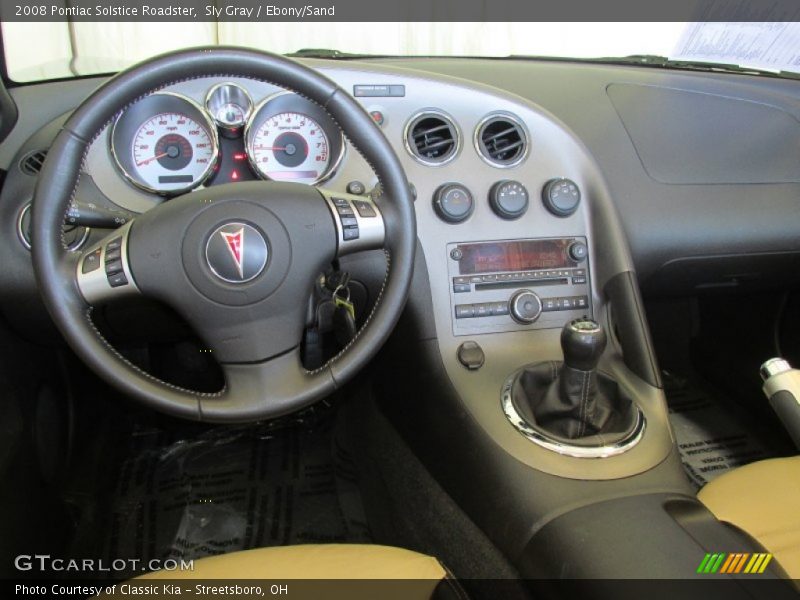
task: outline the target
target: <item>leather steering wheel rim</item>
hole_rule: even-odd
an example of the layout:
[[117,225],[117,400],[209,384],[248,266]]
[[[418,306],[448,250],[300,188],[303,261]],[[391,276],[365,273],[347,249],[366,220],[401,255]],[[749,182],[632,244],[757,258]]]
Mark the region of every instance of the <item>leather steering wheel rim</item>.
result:
[[[212,47],[178,51],[147,60],[122,72],[105,83],[75,110],[56,137],[39,178],[33,204],[33,262],[40,293],[55,324],[76,354],[94,371],[115,388],[150,407],[178,417],[215,422],[248,422],[287,414],[315,402],[341,386],[364,367],[390,335],[402,312],[410,288],[416,244],[416,223],[413,202],[403,168],[391,145],[364,109],[348,93],[322,74],[293,60],[266,52],[230,47]],[[298,368],[299,352],[291,352],[265,366],[238,364],[225,368],[226,386],[220,393],[210,394],[179,388],[141,371],[117,352],[101,335],[91,320],[91,308],[79,289],[76,276],[79,257],[67,251],[61,232],[66,212],[75,193],[89,146],[123,109],[148,94],[181,81],[214,76],[247,78],[267,82],[300,94],[326,110],[377,175],[382,193],[375,200],[385,224],[384,246],[388,264],[385,282],[376,304],[354,341],[341,353],[315,372]]]

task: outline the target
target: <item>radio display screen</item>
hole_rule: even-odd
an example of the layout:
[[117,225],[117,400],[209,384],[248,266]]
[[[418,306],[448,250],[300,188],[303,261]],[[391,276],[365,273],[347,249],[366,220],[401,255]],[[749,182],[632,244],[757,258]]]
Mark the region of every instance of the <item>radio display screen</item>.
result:
[[458,245],[463,257],[458,261],[460,274],[464,275],[486,273],[523,271],[543,269],[564,269],[577,267],[577,263],[568,256],[568,248],[573,239],[554,239],[552,240],[528,240],[466,244]]

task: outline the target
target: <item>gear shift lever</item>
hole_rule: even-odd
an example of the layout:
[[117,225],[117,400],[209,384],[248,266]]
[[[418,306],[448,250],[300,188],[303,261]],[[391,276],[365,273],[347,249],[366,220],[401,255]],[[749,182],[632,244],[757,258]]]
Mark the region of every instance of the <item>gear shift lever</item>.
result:
[[512,389],[512,400],[520,413],[530,425],[543,430],[555,437],[570,440],[579,440],[602,434],[603,438],[612,440],[616,437],[622,437],[636,426],[637,410],[630,400],[622,396],[616,382],[608,376],[598,372],[597,367],[607,343],[607,336],[601,325],[588,317],[569,321],[563,328],[560,339],[564,358],[564,364],[549,362],[529,366],[521,372]]
[[593,320],[586,318],[574,320],[566,324],[561,333],[561,344],[564,357],[565,368],[569,368],[582,371],[594,371],[606,347],[607,339],[605,332],[599,324]]

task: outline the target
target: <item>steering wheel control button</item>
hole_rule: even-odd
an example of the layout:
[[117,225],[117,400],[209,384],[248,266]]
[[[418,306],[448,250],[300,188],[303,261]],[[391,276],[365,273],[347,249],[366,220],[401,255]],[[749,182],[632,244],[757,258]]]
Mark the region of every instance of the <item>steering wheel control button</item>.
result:
[[348,193],[355,195],[363,195],[366,191],[366,186],[361,181],[357,180],[353,180],[348,183],[346,189]]
[[588,254],[588,249],[587,245],[582,242],[576,242],[571,243],[568,249],[568,253],[570,258],[577,262],[582,262],[587,258]]
[[245,223],[232,222],[217,227],[211,234],[206,243],[205,256],[208,265],[213,274],[227,283],[240,284],[251,281],[263,272],[266,266],[269,255],[268,243],[262,233],[252,226]]
[[368,202],[360,200],[354,200],[353,205],[361,218],[369,218],[376,217],[377,215],[372,205]]
[[550,180],[544,187],[542,193],[542,199],[545,206],[549,212],[558,217],[566,217],[572,215],[578,208],[581,198],[580,188],[574,182],[568,179],[562,178]]
[[460,345],[457,351],[457,358],[462,365],[469,370],[476,370],[483,366],[485,359],[485,355],[480,345],[473,341],[466,341]]
[[[339,220],[342,230],[342,237],[343,241],[352,241],[360,238],[359,227],[359,223],[352,208],[350,203],[347,199],[335,197],[331,197],[331,200],[336,207],[337,212],[339,216]],[[359,212],[359,216],[363,216],[357,205],[356,207]],[[370,206],[370,209],[375,217],[374,211]],[[355,201],[352,203],[355,205]]]
[[81,270],[82,274],[86,274],[94,271],[101,267],[101,248],[98,248],[87,254],[84,257]]
[[108,276],[114,275],[123,271],[123,266],[121,260],[114,260],[112,261],[107,261],[105,266],[106,272]]
[[109,285],[113,288],[120,287],[128,284],[128,280],[123,272],[119,272],[108,276],[108,281]]
[[489,202],[492,209],[499,217],[508,220],[516,219],[524,215],[528,208],[529,200],[529,195],[527,190],[524,185],[519,182],[511,180],[506,180],[495,183],[491,188],[489,194]]
[[105,258],[105,262],[108,263],[112,261],[116,261],[121,260],[121,248],[110,250],[106,250]]
[[438,188],[434,194],[433,201],[434,210],[443,221],[453,224],[459,223],[465,220],[472,214],[474,207],[474,203],[472,195],[466,187],[457,183],[447,183]]
[[519,323],[524,324],[532,324],[538,319],[543,310],[542,302],[537,294],[529,290],[520,290],[513,295],[509,301],[509,310],[513,319]]

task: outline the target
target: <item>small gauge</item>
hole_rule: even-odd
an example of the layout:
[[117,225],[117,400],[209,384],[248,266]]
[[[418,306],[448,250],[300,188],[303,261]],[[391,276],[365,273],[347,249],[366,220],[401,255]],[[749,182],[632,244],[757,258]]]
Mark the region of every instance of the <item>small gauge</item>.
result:
[[210,89],[206,97],[205,105],[209,113],[225,135],[232,137],[238,135],[252,112],[253,104],[248,92],[240,86],[234,83],[220,83]]

